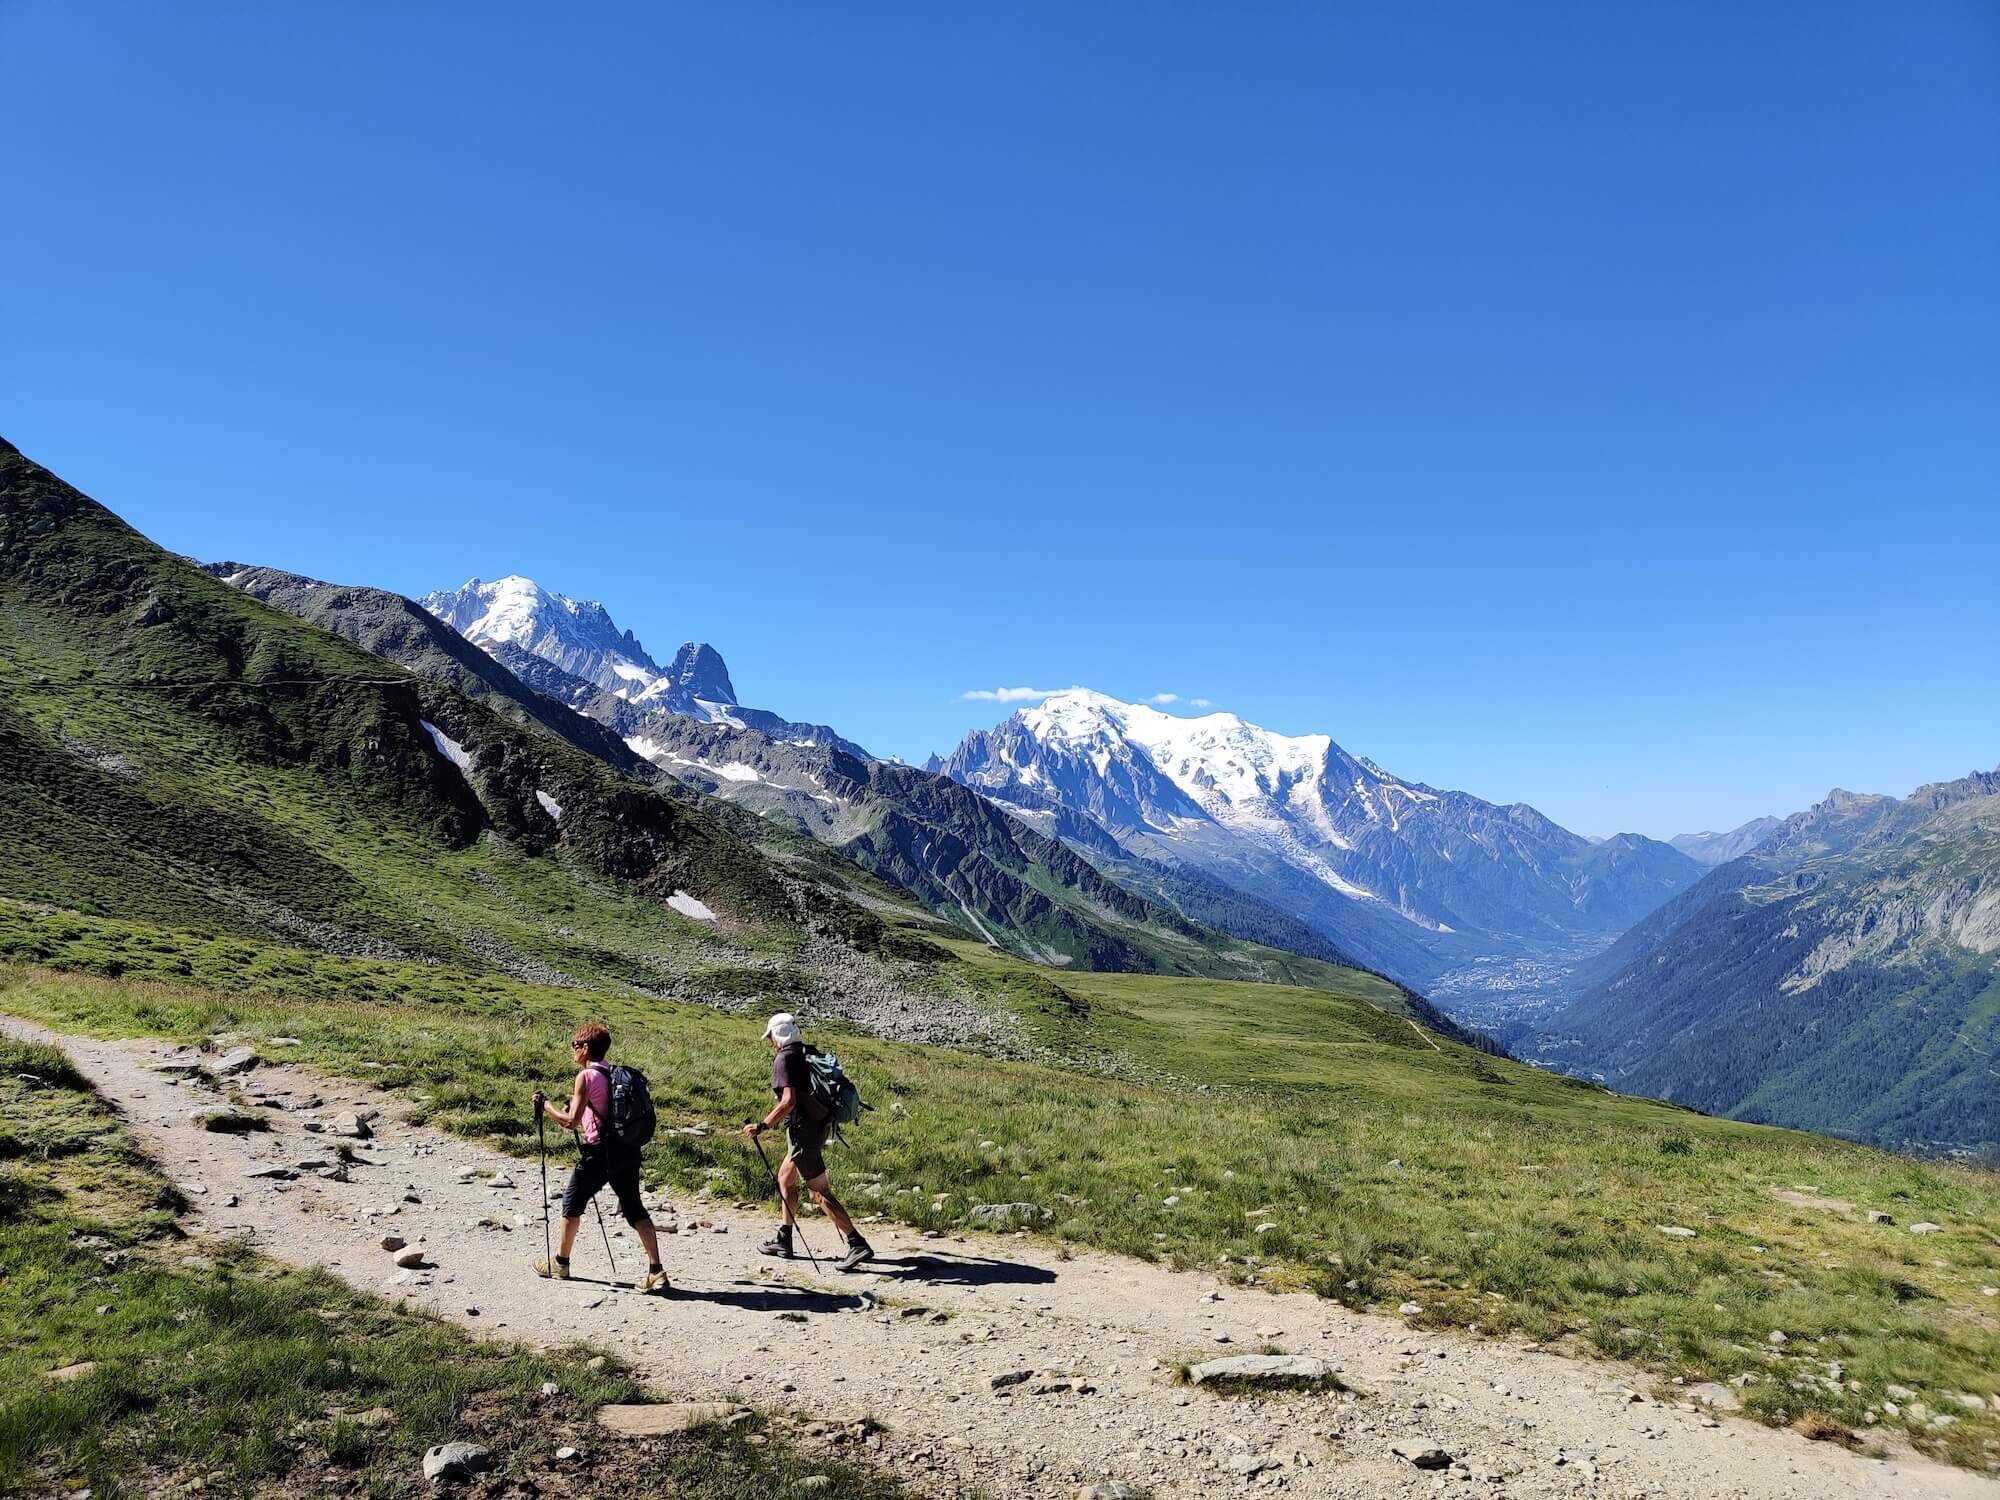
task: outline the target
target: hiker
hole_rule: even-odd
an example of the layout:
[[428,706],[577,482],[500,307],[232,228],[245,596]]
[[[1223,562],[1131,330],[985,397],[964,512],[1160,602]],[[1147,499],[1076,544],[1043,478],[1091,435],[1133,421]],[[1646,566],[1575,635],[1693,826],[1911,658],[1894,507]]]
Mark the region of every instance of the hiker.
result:
[[808,1053],[793,1015],[781,1012],[771,1017],[763,1034],[774,1048],[771,1084],[778,1101],[763,1120],[747,1123],[742,1130],[753,1142],[767,1130],[784,1123],[789,1147],[777,1175],[784,1217],[774,1237],[758,1246],[762,1254],[791,1259],[801,1180],[845,1239],[847,1252],[837,1264],[842,1271],[853,1271],[872,1257],[872,1250],[828,1185],[824,1149],[832,1123],[832,1110],[814,1094]]
[[563,1196],[560,1248],[551,1261],[537,1261],[535,1268],[539,1275],[570,1279],[570,1256],[586,1204],[607,1184],[613,1188],[621,1214],[639,1236],[649,1260],[642,1291],[666,1290],[669,1282],[661,1263],[655,1227],[642,1202],[640,1187],[641,1145],[619,1143],[610,1129],[612,1102],[612,1071],[604,1062],[612,1036],[603,1024],[591,1023],[579,1027],[571,1039],[572,1058],[578,1070],[568,1109],[553,1107],[539,1088],[533,1095],[534,1110],[579,1135],[579,1160]]

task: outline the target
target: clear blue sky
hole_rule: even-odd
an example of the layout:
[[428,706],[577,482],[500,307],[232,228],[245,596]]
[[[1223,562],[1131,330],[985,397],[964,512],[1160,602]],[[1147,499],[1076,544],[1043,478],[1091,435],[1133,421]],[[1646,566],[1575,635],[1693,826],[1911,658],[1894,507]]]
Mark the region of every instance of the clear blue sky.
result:
[[1580,831],[1670,833],[1796,809],[1835,783],[1888,792],[2000,762],[2000,14],[1990,0],[1876,3],[875,6],[144,5],[1,0],[0,431],[170,547],[410,591],[514,571],[602,600],[660,654],[692,635],[722,648],[745,700],[836,725],[878,751],[915,758],[1006,712],[961,692],[1018,685],[1201,696],[1286,732],[1324,731],[1402,775],[1536,805]]

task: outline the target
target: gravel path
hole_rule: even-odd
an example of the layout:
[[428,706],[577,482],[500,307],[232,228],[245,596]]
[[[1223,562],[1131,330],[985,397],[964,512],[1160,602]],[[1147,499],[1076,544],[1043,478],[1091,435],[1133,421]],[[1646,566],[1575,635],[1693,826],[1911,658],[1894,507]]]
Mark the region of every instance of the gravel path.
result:
[[[1090,1482],[1118,1479],[1165,1497],[1256,1493],[1357,1497],[1419,1495],[1721,1497],[1960,1497],[2000,1500],[2000,1483],[1905,1455],[1877,1461],[1723,1415],[1634,1396],[1653,1384],[1629,1369],[1407,1328],[1308,1296],[1237,1291],[1201,1275],[997,1236],[933,1239],[876,1225],[877,1266],[851,1277],[756,1255],[772,1216],[697,1199],[655,1205],[674,1293],[651,1298],[595,1280],[546,1283],[529,1269],[542,1250],[536,1166],[398,1119],[396,1098],[268,1062],[233,1080],[269,1131],[213,1134],[188,1119],[220,1099],[209,1084],[160,1072],[166,1046],[68,1037],[0,1017],[9,1034],[63,1045],[190,1199],[189,1231],[242,1237],[271,1257],[324,1266],[362,1290],[418,1301],[470,1329],[546,1345],[586,1339],[626,1357],[653,1387],[695,1398],[745,1400],[791,1418],[797,1437],[879,1462],[930,1495],[1063,1496]],[[1255,1351],[1267,1345],[1328,1360],[1362,1396],[1325,1393],[1240,1400],[1172,1384],[1161,1365],[1186,1356]],[[337,1161],[338,1138],[306,1126],[378,1110],[350,1168],[318,1172],[299,1163]],[[576,1249],[578,1277],[604,1277],[604,1244],[589,1221]],[[1451,1455],[1452,1467],[1426,1472],[1392,1450],[1416,1441]],[[391,1234],[424,1251],[429,1268],[399,1268],[380,1242]],[[622,1232],[613,1242],[627,1279],[643,1264],[635,1240]],[[823,1256],[836,1247],[830,1225],[814,1218],[807,1235]],[[249,1176],[274,1165],[299,1173],[290,1179]],[[993,1377],[1028,1375],[996,1392]],[[863,1417],[881,1430],[853,1436]]]

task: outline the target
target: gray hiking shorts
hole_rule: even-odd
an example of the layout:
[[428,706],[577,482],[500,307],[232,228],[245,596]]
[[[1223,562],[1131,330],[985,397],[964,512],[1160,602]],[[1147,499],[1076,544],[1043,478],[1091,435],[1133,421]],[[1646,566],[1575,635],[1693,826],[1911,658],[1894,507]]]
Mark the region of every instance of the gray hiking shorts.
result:
[[812,1124],[795,1117],[786,1121],[788,1145],[787,1159],[795,1163],[803,1181],[810,1182],[824,1175],[827,1169],[824,1157],[824,1148],[829,1132],[829,1122]]

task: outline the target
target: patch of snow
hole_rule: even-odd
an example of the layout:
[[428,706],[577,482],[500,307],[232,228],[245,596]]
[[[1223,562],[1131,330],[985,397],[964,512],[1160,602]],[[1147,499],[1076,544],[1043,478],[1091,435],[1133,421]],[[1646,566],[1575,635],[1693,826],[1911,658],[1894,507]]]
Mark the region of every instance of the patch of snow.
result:
[[549,794],[542,790],[538,789],[533,794],[540,805],[553,819],[560,821],[563,814],[563,808]]
[[644,736],[626,737],[625,742],[629,748],[644,759],[657,762],[671,758],[660,744]]
[[755,768],[734,762],[704,767],[724,779],[737,782],[755,782],[763,779],[762,774]]
[[445,734],[436,726],[428,721],[419,721],[428,733],[440,754],[458,768],[463,775],[471,772],[471,759],[461,744]]
[[668,899],[667,904],[676,911],[695,920],[708,921],[716,921],[716,914],[708,906],[695,897],[683,891],[675,890]]

